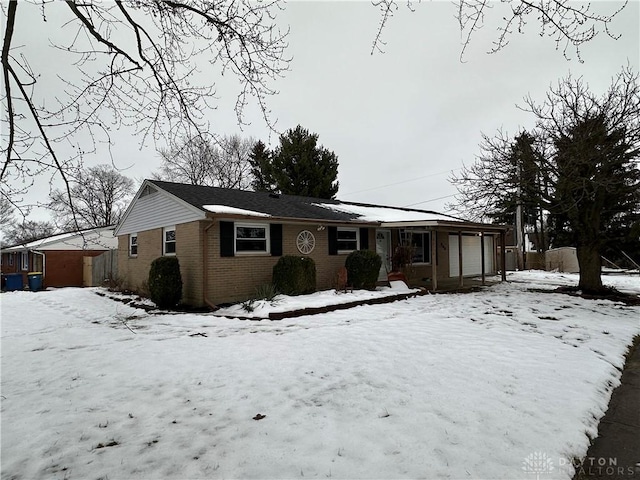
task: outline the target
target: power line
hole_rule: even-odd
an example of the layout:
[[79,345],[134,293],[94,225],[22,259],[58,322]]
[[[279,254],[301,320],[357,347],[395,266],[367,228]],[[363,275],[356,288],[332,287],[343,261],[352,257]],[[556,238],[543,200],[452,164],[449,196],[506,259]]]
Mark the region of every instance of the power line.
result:
[[345,194],[340,194],[340,197],[348,196],[380,189],[388,187],[402,184],[436,176],[441,175],[446,173],[450,173],[457,170],[460,170],[460,168],[455,168],[457,169],[452,169],[414,178],[401,181],[389,184],[383,185]]
[[456,194],[452,194],[445,196],[440,197],[424,201],[414,203],[406,205],[403,205],[403,207],[409,207],[422,204],[431,202],[447,198],[453,197],[457,195],[457,192]]

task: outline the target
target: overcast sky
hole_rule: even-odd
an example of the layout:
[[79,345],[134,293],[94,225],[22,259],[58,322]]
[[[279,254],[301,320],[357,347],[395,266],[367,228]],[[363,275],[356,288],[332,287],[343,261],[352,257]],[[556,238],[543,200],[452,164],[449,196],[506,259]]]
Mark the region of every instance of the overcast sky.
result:
[[[595,92],[604,92],[614,74],[628,63],[637,71],[640,61],[640,2],[633,0],[612,24],[611,31],[623,36],[616,41],[603,34],[581,48],[584,63],[579,63],[573,51],[569,49],[570,61],[557,51],[553,39],[539,37],[537,25],[529,25],[524,34],[513,37],[509,46],[498,54],[486,54],[497,34],[492,20],[499,12],[489,12],[486,26],[474,39],[461,63],[461,37],[455,17],[456,8],[451,2],[427,1],[414,5],[414,12],[407,9],[403,2],[383,33],[385,53],[370,54],[380,17],[378,10],[370,2],[289,2],[277,20],[283,27],[290,26],[288,55],[293,57],[287,76],[273,84],[280,94],[269,99],[269,107],[280,131],[300,125],[319,135],[320,143],[337,154],[339,161],[339,199],[444,211],[456,190],[447,179],[465,163],[473,163],[482,132],[493,133],[500,127],[510,133],[532,125],[532,116],[516,109],[526,94],[541,100],[551,84],[568,75],[583,76]],[[209,120],[219,135],[239,133],[261,139],[273,147],[277,144],[277,135],[271,134],[255,108],[247,110],[250,126],[241,131],[236,124],[233,109],[235,99],[234,85],[219,83],[220,102],[217,109],[210,112]],[[122,130],[113,134],[115,163],[136,180],[148,178],[161,162],[153,144],[140,149],[130,131]],[[105,151],[84,160],[90,165],[110,162]],[[595,8],[614,11],[615,2],[599,2]],[[219,73],[212,70],[209,77],[219,80]],[[43,188],[32,199],[43,196]]]

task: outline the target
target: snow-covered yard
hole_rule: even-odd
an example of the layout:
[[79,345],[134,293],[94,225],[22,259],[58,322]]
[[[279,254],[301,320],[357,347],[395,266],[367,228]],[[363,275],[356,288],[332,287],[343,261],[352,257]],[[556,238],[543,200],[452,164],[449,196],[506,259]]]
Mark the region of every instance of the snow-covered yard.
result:
[[[513,281],[470,294],[430,295],[383,305],[367,306],[276,322],[239,320],[206,314],[154,314],[96,295],[94,289],[62,289],[36,293],[14,292],[2,294],[2,479],[50,478],[96,479],[141,478],[374,478],[535,479],[571,477],[570,459],[584,455],[621,374],[626,348],[640,331],[640,307],[532,291],[577,282],[574,276],[522,271],[509,277]],[[640,292],[640,277],[606,276],[604,281],[628,292]],[[544,468],[529,461],[544,458]]]

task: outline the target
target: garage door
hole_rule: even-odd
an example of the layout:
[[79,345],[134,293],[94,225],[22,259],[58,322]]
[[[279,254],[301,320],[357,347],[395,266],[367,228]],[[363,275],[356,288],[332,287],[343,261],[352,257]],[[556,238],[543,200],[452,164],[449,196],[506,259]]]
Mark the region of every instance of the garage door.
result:
[[[462,235],[463,273],[464,276],[482,275],[482,266],[481,237],[476,235]],[[459,274],[459,239],[457,234],[449,234],[449,267],[450,277],[457,277]],[[485,273],[490,274],[495,273],[494,268],[494,240],[492,236],[484,236],[485,263]]]

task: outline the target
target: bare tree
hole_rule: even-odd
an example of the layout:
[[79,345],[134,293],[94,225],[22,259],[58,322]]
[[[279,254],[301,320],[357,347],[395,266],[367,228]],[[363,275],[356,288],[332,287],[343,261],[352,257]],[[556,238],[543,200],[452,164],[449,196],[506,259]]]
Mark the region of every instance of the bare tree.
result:
[[517,200],[545,213],[557,236],[559,231],[576,247],[580,271],[579,287],[586,292],[602,292],[600,255],[608,243],[620,241],[621,226],[627,226],[627,235],[632,234],[640,206],[640,87],[637,74],[629,66],[615,76],[607,92],[601,96],[594,95],[583,80],[568,77],[550,89],[545,100],[539,103],[528,97],[525,109],[536,117],[536,127],[531,133],[536,145],[531,155],[514,155],[516,143],[500,132],[495,138],[485,136],[481,147],[482,153],[474,164],[466,168],[453,180],[459,191],[459,206],[471,206],[471,212],[477,215],[489,212],[491,204],[507,204],[517,191]]
[[[457,18],[462,38],[461,58],[463,57],[475,33],[483,27],[487,18],[494,18],[501,22],[497,28],[497,36],[489,53],[498,52],[507,46],[512,35],[524,33],[529,23],[534,23],[537,27],[540,36],[553,38],[557,47],[568,58],[571,50],[580,58],[580,49],[583,44],[592,40],[601,32],[615,39],[619,38],[609,30],[609,24],[617,14],[626,7],[628,0],[620,6],[612,6],[607,14],[596,13],[590,3],[567,0],[503,0],[499,2],[491,2],[487,0],[457,0],[455,4],[457,8]],[[382,51],[385,44],[382,38],[382,34],[390,19],[398,8],[398,0],[372,0],[373,5],[381,10],[381,19],[371,52]],[[413,0],[407,0],[407,6],[413,10]]]
[[[273,21],[281,0],[257,2],[250,0],[148,0],[103,2],[95,0],[57,2],[48,0],[11,0],[2,4],[4,31],[1,59],[3,73],[2,160],[0,167],[0,187],[4,196],[16,203],[27,193],[36,176],[47,174],[62,181],[73,214],[71,180],[86,153],[95,152],[100,143],[111,144],[110,131],[125,126],[135,131],[143,142],[149,139],[169,140],[209,131],[204,111],[213,105],[215,92],[210,72],[199,82],[199,65],[212,64],[223,73],[231,73],[240,83],[235,109],[239,124],[243,124],[243,111],[251,98],[256,101],[269,124],[266,98],[275,93],[270,83],[289,67],[284,55],[286,33],[279,32]],[[50,54],[62,62],[57,71],[66,91],[54,97],[47,93],[48,83],[40,74],[41,65],[31,63],[29,53],[16,38],[27,25],[29,29],[50,31]],[[33,36],[27,36],[27,47]]]
[[9,200],[5,197],[0,195],[0,230],[5,230],[14,220],[14,208]]
[[133,193],[134,188],[133,181],[108,165],[99,165],[82,171],[74,178],[69,181],[70,190],[73,202],[69,202],[69,197],[66,192],[58,189],[51,191],[49,208],[56,214],[56,219],[62,230],[72,230],[78,227],[87,228],[107,226],[118,223]]
[[10,246],[14,245],[25,244],[37,240],[48,237],[55,234],[57,230],[54,224],[48,221],[43,221],[25,220],[22,222],[13,222],[5,233],[5,237],[3,243]]
[[159,150],[162,160],[162,164],[159,171],[154,175],[157,179],[162,180],[209,186],[238,189],[246,189],[250,188],[252,180],[249,158],[254,141],[250,138],[243,138],[238,135],[220,137],[216,144],[211,138],[204,136],[199,136],[187,139],[173,148]]

